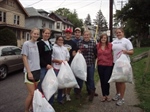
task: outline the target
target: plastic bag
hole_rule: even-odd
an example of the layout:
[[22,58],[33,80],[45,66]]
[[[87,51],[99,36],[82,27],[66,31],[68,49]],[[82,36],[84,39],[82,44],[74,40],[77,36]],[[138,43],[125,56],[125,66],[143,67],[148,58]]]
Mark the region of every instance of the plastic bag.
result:
[[71,66],[71,68],[75,76],[82,80],[86,81],[87,79],[87,65],[85,60],[82,54],[77,52],[77,53],[72,61]]
[[58,79],[58,88],[61,89],[66,88],[77,87],[78,88],[79,87],[76,80],[74,75],[67,61],[64,61],[61,65],[60,70],[57,77]]
[[126,82],[133,83],[133,75],[132,68],[130,64],[129,60],[125,54],[122,54],[116,61],[115,65],[114,66],[110,80],[109,79],[108,83],[113,82]]
[[42,85],[42,89],[47,100],[49,100],[54,93],[58,90],[58,81],[55,73],[53,69],[54,68],[52,68],[48,70],[43,80]]
[[48,102],[38,89],[37,88],[34,92],[33,101],[33,112],[55,112],[55,110],[53,108]]

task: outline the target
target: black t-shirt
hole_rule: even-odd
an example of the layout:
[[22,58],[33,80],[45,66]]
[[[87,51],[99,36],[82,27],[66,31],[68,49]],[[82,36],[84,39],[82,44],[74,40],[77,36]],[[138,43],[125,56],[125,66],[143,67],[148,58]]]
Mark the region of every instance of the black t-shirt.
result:
[[68,63],[71,64],[73,58],[72,53],[73,51],[77,51],[77,47],[76,43],[72,40],[64,40],[64,46],[67,47],[68,50],[70,54],[70,59]]

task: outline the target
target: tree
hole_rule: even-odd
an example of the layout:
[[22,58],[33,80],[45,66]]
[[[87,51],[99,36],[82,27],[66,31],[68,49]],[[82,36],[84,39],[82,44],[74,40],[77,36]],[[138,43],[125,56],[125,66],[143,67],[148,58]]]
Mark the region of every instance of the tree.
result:
[[123,26],[125,30],[126,34],[131,35],[129,36],[134,35],[132,36],[136,37],[136,43],[137,47],[140,47],[140,44],[142,40],[146,37],[148,37],[148,28],[149,30],[148,26],[150,23],[150,9],[149,11],[150,1],[148,0],[129,0],[128,4],[125,5],[120,11],[118,10],[116,11],[115,18],[117,20],[121,20],[124,25]]
[[104,17],[102,12],[101,11],[100,9],[97,13],[96,18],[95,20],[94,18],[94,22],[98,27],[98,34],[101,34],[103,30],[104,31],[107,31],[108,29],[107,23],[105,17]]
[[84,22],[85,25],[91,25],[91,19],[90,14],[88,14]]
[[11,30],[6,28],[1,30],[0,31],[0,45],[15,45],[16,47],[17,43],[17,39],[14,32]]
[[59,8],[59,9],[55,11],[55,13],[62,16],[67,17],[70,22],[73,23],[74,27],[78,27],[82,28],[83,24],[83,20],[78,18],[78,15],[75,9],[72,13],[69,9],[65,8]]

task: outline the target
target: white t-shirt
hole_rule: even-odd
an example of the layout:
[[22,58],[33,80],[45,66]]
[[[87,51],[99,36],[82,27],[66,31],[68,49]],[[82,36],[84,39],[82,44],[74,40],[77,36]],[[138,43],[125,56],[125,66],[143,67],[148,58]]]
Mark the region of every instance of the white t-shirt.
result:
[[[122,50],[129,50],[133,49],[133,46],[131,42],[129,42],[131,41],[125,38],[117,39],[119,38],[116,39],[112,42],[113,46],[112,45],[113,54],[114,64],[119,57]],[[127,56],[129,59],[130,60],[129,56],[127,54]]]
[[[59,46],[56,44],[55,43],[53,47],[52,60],[55,59],[62,60],[66,61],[64,60],[69,60],[70,56],[69,52],[67,48],[63,46]],[[60,69],[60,64],[56,63],[52,63],[52,64],[55,69]]]

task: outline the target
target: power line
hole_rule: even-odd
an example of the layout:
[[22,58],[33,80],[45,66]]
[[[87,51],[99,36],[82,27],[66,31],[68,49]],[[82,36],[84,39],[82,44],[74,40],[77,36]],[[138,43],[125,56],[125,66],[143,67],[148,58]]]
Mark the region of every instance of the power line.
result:
[[57,6],[57,8],[61,6],[66,0],[64,0],[61,4]]
[[98,1],[98,0],[95,1],[90,3],[77,9],[77,10],[88,6]]
[[36,4],[44,0],[40,0],[32,4],[28,5],[28,7]]

